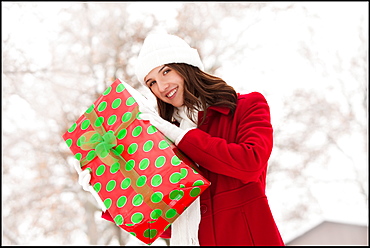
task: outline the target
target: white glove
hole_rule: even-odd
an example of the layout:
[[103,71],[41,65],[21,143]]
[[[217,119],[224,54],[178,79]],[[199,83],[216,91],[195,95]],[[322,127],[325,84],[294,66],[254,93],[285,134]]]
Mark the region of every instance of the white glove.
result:
[[184,130],[169,122],[160,117],[157,113],[153,111],[146,107],[143,107],[139,109],[141,110],[140,118],[143,120],[147,120],[169,139],[177,145],[181,140],[183,137],[190,129],[186,129]]
[[122,84],[124,85],[127,90],[132,96],[138,104],[140,109],[144,107],[146,107],[155,112],[155,104],[148,100],[145,96],[135,89],[125,82],[123,80],[119,79]]
[[89,191],[89,186],[91,186],[90,183],[91,178],[91,174],[89,173],[91,173],[90,169],[85,169],[85,170],[79,173],[79,180],[78,180],[80,185],[82,186],[85,191]]
[[83,172],[82,170],[79,163],[75,163],[74,166],[74,167],[77,172],[79,176],[79,183],[83,188],[86,191],[90,192],[93,196],[98,204],[104,213],[107,209],[103,202],[97,193],[94,189],[90,184],[91,176],[91,170],[89,169],[85,169]]

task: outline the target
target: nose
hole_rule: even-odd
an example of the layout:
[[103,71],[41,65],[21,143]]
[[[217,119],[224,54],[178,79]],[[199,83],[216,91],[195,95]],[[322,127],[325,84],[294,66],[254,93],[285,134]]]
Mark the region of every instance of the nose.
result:
[[169,83],[163,80],[157,80],[157,83],[159,92],[166,92],[167,88],[168,90],[169,84]]

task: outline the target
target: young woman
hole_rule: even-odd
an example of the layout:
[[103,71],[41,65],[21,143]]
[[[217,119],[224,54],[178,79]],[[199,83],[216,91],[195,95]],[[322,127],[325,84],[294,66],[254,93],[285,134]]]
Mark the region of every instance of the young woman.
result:
[[[269,107],[263,95],[257,92],[246,94],[239,94],[223,80],[203,71],[203,65],[196,49],[192,48],[183,40],[177,36],[166,34],[151,34],[145,40],[137,60],[136,73],[139,81],[148,87],[156,97],[159,115],[148,109],[142,109],[141,118],[149,121],[160,131],[177,145],[177,147],[198,165],[200,173],[211,182],[211,186],[200,196],[200,205],[192,204],[192,214],[184,215],[187,220],[175,221],[172,226],[171,240],[191,229],[197,228],[197,235],[191,234],[187,239],[199,239],[174,243],[186,245],[192,244],[209,245],[284,245],[270,209],[265,193],[267,167],[273,144],[273,129],[271,125]],[[197,210],[200,214],[200,224],[196,221]]]

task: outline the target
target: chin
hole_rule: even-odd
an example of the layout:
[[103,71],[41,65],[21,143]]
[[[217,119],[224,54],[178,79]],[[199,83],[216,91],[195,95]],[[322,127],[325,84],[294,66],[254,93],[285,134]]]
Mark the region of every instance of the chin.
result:
[[173,106],[178,108],[179,107],[180,107],[184,105],[183,101],[182,103],[176,103],[172,104]]

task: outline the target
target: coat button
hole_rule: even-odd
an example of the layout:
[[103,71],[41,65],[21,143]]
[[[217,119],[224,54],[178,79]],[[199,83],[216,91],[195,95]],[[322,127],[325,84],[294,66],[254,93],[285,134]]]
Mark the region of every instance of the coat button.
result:
[[202,204],[200,207],[201,214],[205,214],[207,211],[207,206]]

